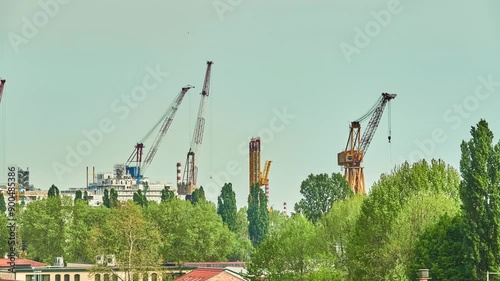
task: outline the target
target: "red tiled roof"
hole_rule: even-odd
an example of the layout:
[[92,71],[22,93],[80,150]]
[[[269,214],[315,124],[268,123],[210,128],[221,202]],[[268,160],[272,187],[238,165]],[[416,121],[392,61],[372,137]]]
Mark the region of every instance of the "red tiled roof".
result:
[[205,281],[219,274],[225,270],[221,268],[200,268],[195,270],[194,270],[187,274],[175,280],[176,281]]
[[[46,266],[46,264],[31,260],[25,259],[16,259],[15,262],[16,266],[19,265],[28,265],[38,267],[42,266]],[[10,259],[6,258],[0,258],[0,267],[10,267]]]

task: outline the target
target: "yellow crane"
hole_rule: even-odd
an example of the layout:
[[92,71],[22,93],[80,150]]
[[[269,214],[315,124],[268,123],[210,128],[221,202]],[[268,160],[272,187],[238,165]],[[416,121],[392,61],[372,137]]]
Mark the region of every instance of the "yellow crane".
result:
[[264,170],[263,172],[259,172],[259,177],[258,181],[260,186],[267,186],[269,183],[269,170],[270,172],[271,161],[269,160],[268,159],[265,163]]
[[269,174],[272,161],[267,160],[264,165],[264,169],[265,170],[261,171],[260,158],[260,137],[252,138],[249,144],[249,178],[250,182],[249,185],[250,187],[256,184],[260,187],[265,186],[265,191],[266,197],[269,201]]
[[[338,165],[343,166],[345,170],[345,177],[355,194],[361,193],[362,194],[366,193],[364,178],[364,173],[362,164],[364,157],[374,135],[379,123],[386,105],[390,101],[396,97],[396,94],[383,93],[373,107],[364,115],[355,121],[351,122],[350,126],[349,137],[344,151],[338,153]],[[364,133],[361,136],[361,127],[360,123],[364,121],[370,117],[370,120]],[[391,141],[390,128],[388,140]]]

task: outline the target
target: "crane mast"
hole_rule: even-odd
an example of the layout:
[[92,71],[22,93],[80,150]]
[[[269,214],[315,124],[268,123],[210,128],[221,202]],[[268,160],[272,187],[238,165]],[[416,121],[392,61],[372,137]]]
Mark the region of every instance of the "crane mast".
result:
[[3,93],[4,85],[6,81],[7,80],[4,79],[0,80],[0,104],[1,102]]
[[[153,160],[160,145],[170,126],[181,103],[186,94],[193,86],[188,85],[183,87],[176,98],[172,103],[166,112],[155,125],[140,142],[135,145],[135,148],[126,163],[127,174],[128,172],[136,179],[139,184],[143,174],[147,169]],[[142,143],[149,138],[153,132],[161,123],[161,126],[154,140],[150,149],[146,155],[144,161],[142,161],[144,144]],[[135,167],[130,165],[135,162]]]
[[184,167],[183,179],[182,180],[178,187],[178,195],[185,195],[188,200],[192,193],[196,188],[197,184],[197,173],[198,171],[196,161],[196,156],[202,143],[205,123],[205,111],[210,89],[210,83],[211,69],[213,62],[211,61],[207,61],[207,66],[201,97],[195,129],[189,151],[187,154],[186,163]]
[[[338,153],[338,165],[343,166],[344,168],[345,177],[355,194],[361,193],[364,194],[366,191],[364,179],[364,173],[362,165],[363,160],[381,119],[384,109],[388,102],[395,98],[397,94],[391,94],[383,93],[373,107],[364,115],[355,121],[351,122],[350,126],[349,137],[344,151]],[[362,136],[360,123],[364,121],[370,117],[370,120]],[[389,143],[392,137],[389,134]]]

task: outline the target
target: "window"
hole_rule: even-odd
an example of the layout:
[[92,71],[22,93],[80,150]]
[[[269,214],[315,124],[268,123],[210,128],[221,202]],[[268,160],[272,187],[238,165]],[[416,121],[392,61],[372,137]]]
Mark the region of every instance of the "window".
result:
[[50,281],[50,274],[44,274],[36,273],[32,275],[26,275],[25,280],[26,281]]
[[101,277],[100,274],[95,274],[94,280],[97,281],[101,281]]
[[79,274],[75,274],[74,277],[74,281],[80,281],[80,275]]
[[149,281],[148,274],[146,273],[144,274],[143,275],[143,279],[142,277],[143,281]]
[[109,278],[110,280],[109,275],[109,274],[104,274],[104,281],[110,281]]
[[112,277],[112,281],[118,281],[118,276],[115,274],[113,274]]
[[69,274],[65,274],[64,277],[64,281],[70,281],[70,275]]
[[152,273],[151,276],[151,281],[158,281],[157,278],[158,280],[157,276],[157,273]]
[[56,274],[55,277],[55,281],[61,281],[61,275],[60,274]]

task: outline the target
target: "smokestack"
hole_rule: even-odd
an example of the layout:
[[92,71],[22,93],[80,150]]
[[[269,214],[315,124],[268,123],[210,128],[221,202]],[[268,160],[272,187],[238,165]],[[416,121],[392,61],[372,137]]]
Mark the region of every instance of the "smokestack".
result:
[[95,166],[93,166],[93,174],[92,183],[95,183],[96,182],[95,173]]
[[429,269],[419,269],[419,281],[427,281],[431,279],[430,277],[429,279]]
[[269,184],[268,182],[265,186],[265,193],[267,201],[269,202],[269,199],[270,195],[269,197],[270,193]]
[[89,170],[87,165],[86,170],[86,187],[88,190],[88,176]]
[[180,187],[181,185],[181,164],[179,161],[177,164],[177,187]]
[[284,208],[283,206],[284,210],[284,215],[287,216],[287,204],[288,203],[284,202]]

